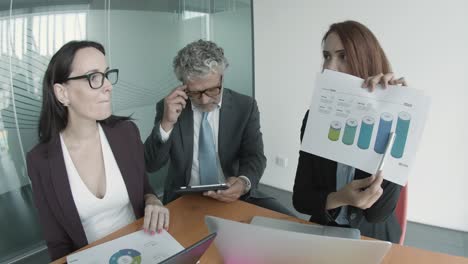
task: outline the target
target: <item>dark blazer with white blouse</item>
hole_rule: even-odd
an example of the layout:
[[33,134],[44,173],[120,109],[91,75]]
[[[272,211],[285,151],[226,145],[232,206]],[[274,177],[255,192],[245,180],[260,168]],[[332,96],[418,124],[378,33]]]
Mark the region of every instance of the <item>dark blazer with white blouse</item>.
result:
[[[52,260],[60,258],[88,244],[86,236],[73,198],[65,164],[59,135],[55,135],[49,142],[36,145],[27,155],[28,174],[31,180],[35,204],[38,210],[39,219],[42,226],[44,238],[48,247],[49,253]],[[145,170],[144,152],[138,129],[132,121],[118,121],[111,126],[102,121],[101,125],[106,136],[125,183],[130,201],[137,219],[144,216],[144,210],[145,204],[144,195],[149,193],[155,194],[149,183]]]

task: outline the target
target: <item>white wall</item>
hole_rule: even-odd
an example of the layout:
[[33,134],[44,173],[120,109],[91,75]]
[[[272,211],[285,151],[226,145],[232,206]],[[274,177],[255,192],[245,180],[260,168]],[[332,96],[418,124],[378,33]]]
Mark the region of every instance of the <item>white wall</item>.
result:
[[[468,14],[468,2],[460,0],[440,1],[409,1],[403,0],[385,1],[365,0],[355,1],[261,0],[254,0],[254,19],[255,91],[261,112],[266,154],[269,162],[262,182],[285,190],[292,190],[298,158],[300,128],[303,116],[309,105],[316,73],[321,70],[321,39],[330,24],[348,19],[360,21],[373,31],[381,43],[397,75],[406,77],[411,87],[422,89],[432,97],[432,105],[413,171],[410,175],[408,219],[412,221],[459,230],[468,231],[468,194],[465,190],[468,185],[468,123],[466,118],[468,93],[467,77],[468,73]],[[289,161],[288,168],[283,168],[273,164],[277,155],[286,157]]]

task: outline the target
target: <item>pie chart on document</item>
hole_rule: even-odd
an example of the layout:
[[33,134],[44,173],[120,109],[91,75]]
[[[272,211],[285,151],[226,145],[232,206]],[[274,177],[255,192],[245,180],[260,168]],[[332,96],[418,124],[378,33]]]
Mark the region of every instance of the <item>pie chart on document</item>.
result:
[[109,260],[109,264],[141,264],[141,253],[133,249],[123,249],[113,254]]

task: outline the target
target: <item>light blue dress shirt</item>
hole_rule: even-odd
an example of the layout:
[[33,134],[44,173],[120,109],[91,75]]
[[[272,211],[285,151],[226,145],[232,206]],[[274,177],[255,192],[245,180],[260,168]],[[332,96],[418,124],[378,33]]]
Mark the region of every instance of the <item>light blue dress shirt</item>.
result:
[[[339,190],[354,180],[355,172],[355,168],[341,163],[337,163],[336,180],[336,189]],[[349,220],[347,215],[348,207],[349,206],[342,206],[340,211],[336,219],[335,218],[336,223],[340,224],[341,225],[349,225]]]

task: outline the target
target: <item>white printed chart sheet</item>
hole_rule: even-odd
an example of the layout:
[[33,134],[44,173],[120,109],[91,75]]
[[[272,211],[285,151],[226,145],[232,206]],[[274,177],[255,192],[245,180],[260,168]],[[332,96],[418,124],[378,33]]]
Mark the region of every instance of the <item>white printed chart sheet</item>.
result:
[[319,156],[355,167],[359,169],[372,174],[376,173],[379,162],[385,150],[390,132],[395,132],[396,137],[389,154],[386,158],[383,173],[385,179],[402,186],[406,184],[423,130],[430,102],[430,98],[421,91],[407,87],[397,86],[390,86],[386,89],[376,88],[374,92],[361,88],[363,80],[354,76],[333,71],[326,70],[318,75],[302,143],[301,150]]
[[101,264],[105,263],[112,264],[154,264],[159,263],[171,256],[176,254],[184,249],[171,235],[164,230],[159,234],[151,235],[144,233],[142,230],[91,248],[68,256],[67,259],[67,263],[74,264]]

